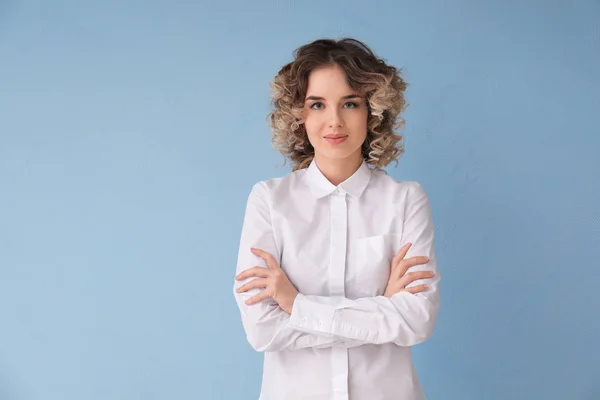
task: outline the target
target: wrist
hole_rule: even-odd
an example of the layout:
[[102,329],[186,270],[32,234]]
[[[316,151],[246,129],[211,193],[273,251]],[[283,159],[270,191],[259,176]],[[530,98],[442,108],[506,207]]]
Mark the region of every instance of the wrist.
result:
[[281,308],[286,312],[291,315],[293,308],[294,303],[299,293],[296,291],[290,295],[286,300],[284,307]]

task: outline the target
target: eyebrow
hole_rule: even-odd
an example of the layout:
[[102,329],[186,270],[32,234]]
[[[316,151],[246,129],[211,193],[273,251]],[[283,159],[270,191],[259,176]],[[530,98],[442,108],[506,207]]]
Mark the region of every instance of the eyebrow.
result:
[[[343,100],[358,98],[358,99],[362,98],[357,94],[352,94],[342,97]],[[312,100],[317,100],[321,101],[326,100],[322,97],[316,96],[310,96],[306,98],[305,101]]]

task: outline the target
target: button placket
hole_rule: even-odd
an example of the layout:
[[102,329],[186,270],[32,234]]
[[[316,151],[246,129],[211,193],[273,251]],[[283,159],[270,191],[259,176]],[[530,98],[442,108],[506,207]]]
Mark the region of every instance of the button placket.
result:
[[[329,287],[330,295],[345,296],[345,274],[346,258],[347,236],[347,194],[338,187],[335,192],[331,197],[331,213],[330,266]],[[348,352],[346,348],[342,347],[332,347],[332,371],[334,391],[336,400],[348,400]]]

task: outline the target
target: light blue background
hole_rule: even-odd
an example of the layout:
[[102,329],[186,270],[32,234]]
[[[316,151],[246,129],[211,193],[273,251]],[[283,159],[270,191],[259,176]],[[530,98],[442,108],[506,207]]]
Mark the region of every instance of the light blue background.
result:
[[600,399],[600,291],[598,287],[600,261],[600,4],[596,1],[304,1],[32,1],[0,0],[0,400],[164,399],[257,399],[263,358],[247,345],[231,291],[246,196],[254,182],[289,172],[272,148],[266,116],[269,110],[269,82],[298,46],[320,37],[353,36],[364,41],[389,62],[405,70],[410,107],[405,114],[406,153],[391,176],[422,182],[432,202],[442,282],[442,306],[434,338],[414,348],[415,363],[429,400]]

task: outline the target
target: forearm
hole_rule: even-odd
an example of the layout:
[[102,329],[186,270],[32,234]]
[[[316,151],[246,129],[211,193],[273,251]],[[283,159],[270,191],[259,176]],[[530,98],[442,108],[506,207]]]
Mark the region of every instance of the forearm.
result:
[[432,335],[436,320],[439,304],[436,291],[422,294],[413,294],[406,292],[401,292],[389,298],[381,296],[352,300],[342,297],[312,296],[299,295],[294,305],[289,324],[296,330],[317,335],[328,335],[346,341],[350,340],[357,343],[366,344],[373,344],[394,343],[401,346],[411,346],[425,341]]
[[235,295],[242,314],[242,321],[248,342],[256,351],[263,352],[289,350],[296,350],[310,348],[342,347],[349,348],[359,346],[365,342],[335,336],[327,332],[308,332],[304,330],[295,328],[290,322],[291,316],[275,304],[259,304],[248,306],[244,304],[243,296]]

